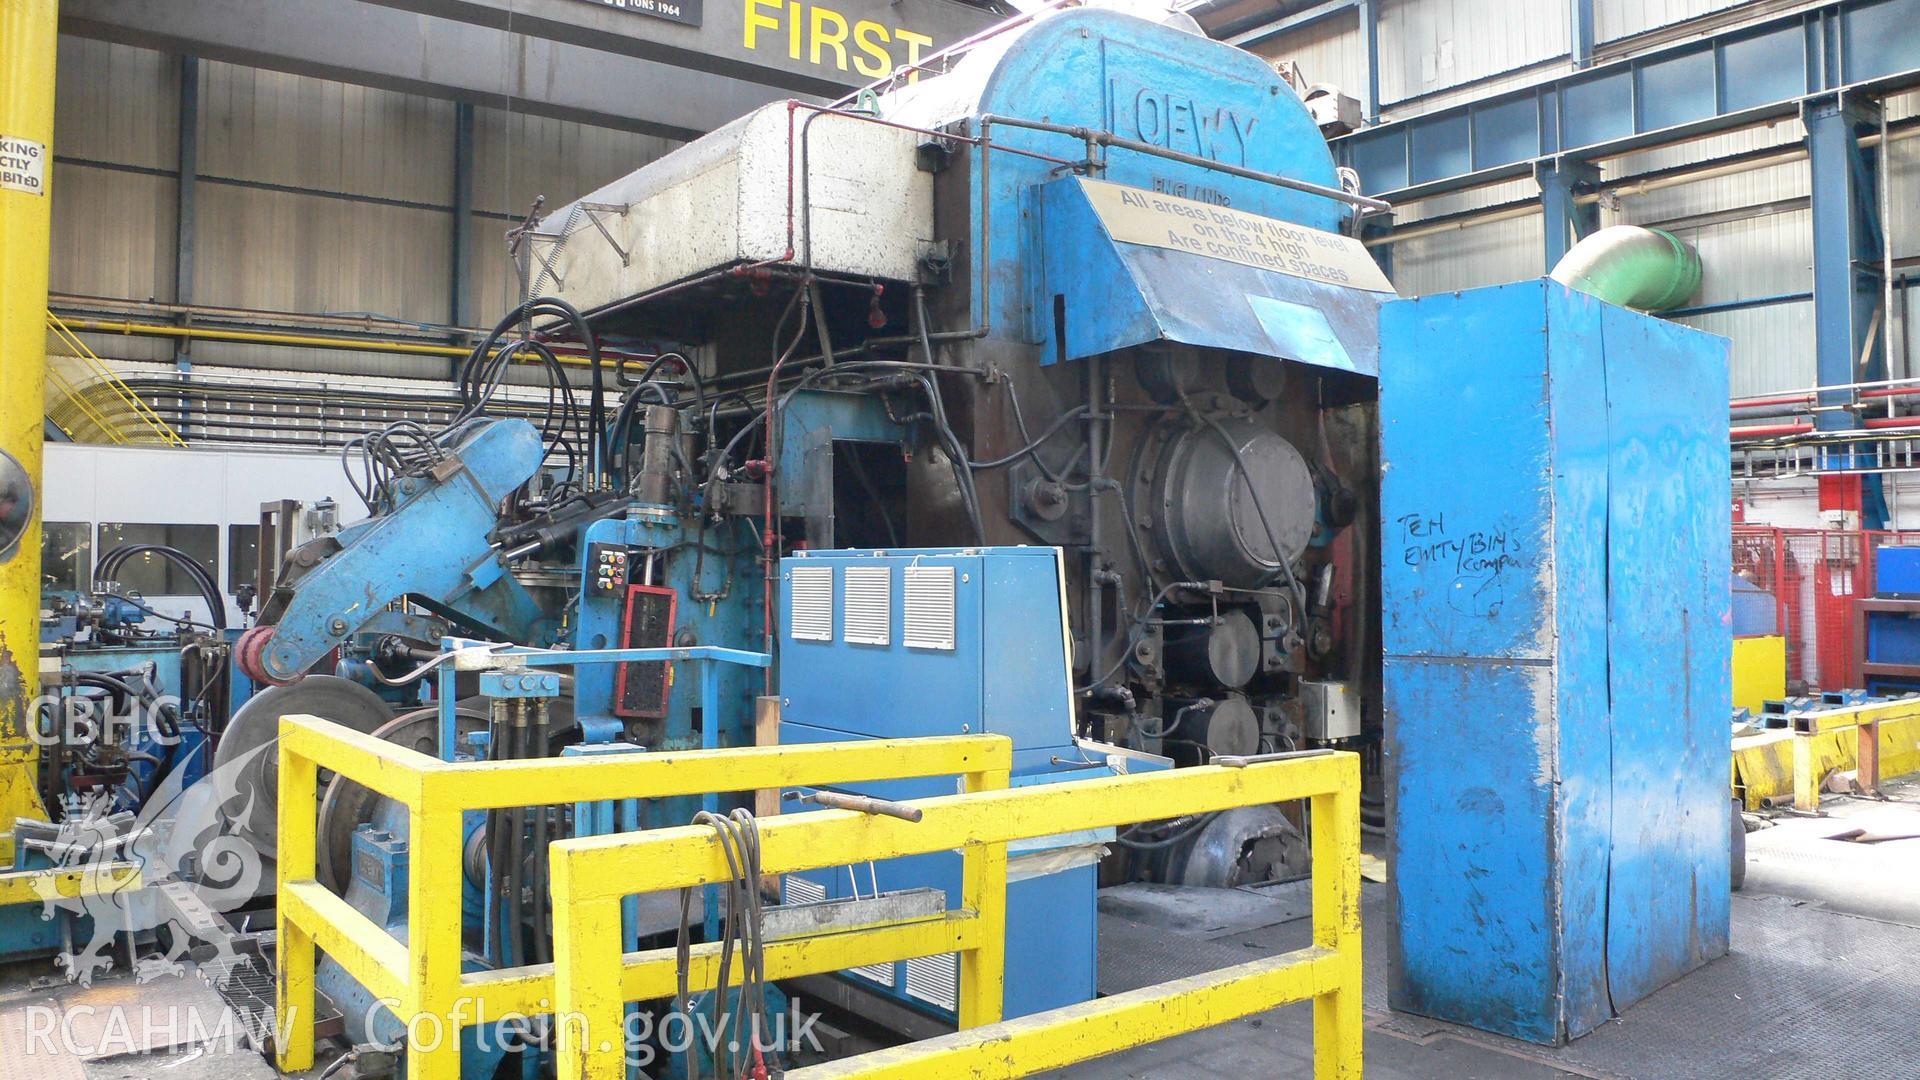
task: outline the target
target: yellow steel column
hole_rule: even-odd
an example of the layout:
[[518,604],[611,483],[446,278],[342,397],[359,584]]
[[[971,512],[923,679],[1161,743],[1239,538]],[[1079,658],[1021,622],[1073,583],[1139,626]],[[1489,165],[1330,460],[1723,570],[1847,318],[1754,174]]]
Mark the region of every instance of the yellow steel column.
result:
[[[46,370],[46,311],[50,246],[50,195],[58,0],[0,0],[0,389],[0,448],[10,460],[0,460],[0,575],[0,822],[20,817],[46,818],[36,787],[37,749],[29,737],[33,701],[38,692],[41,509],[40,486]],[[13,843],[10,832],[0,839],[0,859],[11,863]]]
[[1314,945],[1336,952],[1340,989],[1314,997],[1314,1074],[1317,1080],[1360,1080],[1362,1072],[1363,1021],[1359,854],[1359,776],[1357,759],[1349,755],[1341,764],[1337,791],[1311,797],[1312,915]]
[[[281,904],[277,911],[276,1047],[279,1069],[288,1073],[307,1070],[313,1067],[315,1030],[315,944],[310,932],[288,917],[289,906]],[[315,762],[296,753],[283,736],[295,729],[292,721],[281,720],[283,740],[279,748],[278,861],[277,871],[281,894],[292,883],[317,878],[316,817],[318,775]]]
[[[1006,842],[968,845],[962,852],[963,872],[961,906],[972,911],[975,918],[974,947],[960,952],[959,975],[958,1028],[965,1030],[999,1022],[1003,1017],[1008,856]],[[972,793],[1009,788],[1010,770],[1000,769],[967,774],[965,791]]]

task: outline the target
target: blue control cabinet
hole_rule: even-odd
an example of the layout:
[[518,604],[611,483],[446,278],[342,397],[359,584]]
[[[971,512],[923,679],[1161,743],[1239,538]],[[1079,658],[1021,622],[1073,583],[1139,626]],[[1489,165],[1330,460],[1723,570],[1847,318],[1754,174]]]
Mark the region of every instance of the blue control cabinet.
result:
[[1920,691],[1920,547],[1881,545],[1874,554],[1875,595],[1858,603],[1856,634],[1866,692],[1874,696],[1894,696]]
[[[781,561],[780,658],[781,742],[791,744],[870,738],[898,738],[990,732],[1008,735],[1015,745],[1014,785],[1089,778],[1112,768],[1103,754],[1087,752],[1073,736],[1062,570],[1057,548],[1015,547],[887,551],[811,551]],[[1012,1018],[1094,997],[1097,859],[1111,829],[1010,844],[1007,910],[1005,1016]],[[958,854],[938,854],[786,875],[783,900],[800,903],[926,888],[943,890],[950,908],[958,905],[962,864]],[[853,971],[864,985],[937,1017],[953,1018],[958,989],[957,959],[950,954]],[[844,791],[904,801],[956,792],[958,777],[852,785]]]
[[1729,918],[1730,478],[1726,429],[1727,345],[1724,339],[1606,304],[1544,280],[1389,303],[1382,324],[1384,686],[1397,927],[1391,991],[1393,1007],[1550,1045],[1578,1037],[1666,983],[1727,951]]

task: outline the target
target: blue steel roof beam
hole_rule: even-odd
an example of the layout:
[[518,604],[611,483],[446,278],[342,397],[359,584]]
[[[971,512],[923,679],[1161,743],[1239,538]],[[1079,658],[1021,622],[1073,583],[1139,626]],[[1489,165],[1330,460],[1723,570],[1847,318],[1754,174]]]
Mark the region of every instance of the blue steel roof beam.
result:
[[[1358,169],[1366,192],[1400,203],[1530,175],[1537,159],[1563,155],[1595,160],[1796,115],[1804,98],[1843,87],[1874,95],[1920,84],[1920,0],[1837,0],[1826,5],[1568,75],[1472,103],[1373,127],[1331,141],[1338,162]],[[1515,127],[1530,110],[1532,124]]]

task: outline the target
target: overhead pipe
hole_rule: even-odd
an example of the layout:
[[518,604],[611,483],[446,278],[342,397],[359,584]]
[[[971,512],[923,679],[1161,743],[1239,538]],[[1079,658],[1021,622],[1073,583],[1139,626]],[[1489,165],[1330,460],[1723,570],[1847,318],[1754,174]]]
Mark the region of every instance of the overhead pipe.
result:
[[1698,288],[1703,274],[1698,253],[1692,246],[1667,231],[1632,225],[1616,225],[1596,231],[1575,245],[1555,266],[1550,275],[1554,281],[1614,304],[1646,312],[1662,312],[1681,306]]
[[[417,342],[258,331],[83,318],[64,319],[70,330],[106,335],[139,336],[292,347],[318,348],[384,354],[462,358],[472,354],[472,347]],[[549,346],[564,365],[586,365],[589,361],[584,351],[560,346]],[[602,350],[610,358],[634,361],[651,361],[652,354],[619,354]],[[537,357],[523,355],[515,359],[524,363],[540,363]]]
[[[1789,424],[1751,425],[1730,428],[1729,435],[1734,440],[1773,438],[1809,434],[1815,432],[1815,425],[1809,421]],[[1920,417],[1912,416],[1866,418],[1861,424],[1864,430],[1907,429],[1920,428]],[[1821,432],[1822,435],[1845,436],[1846,431]]]

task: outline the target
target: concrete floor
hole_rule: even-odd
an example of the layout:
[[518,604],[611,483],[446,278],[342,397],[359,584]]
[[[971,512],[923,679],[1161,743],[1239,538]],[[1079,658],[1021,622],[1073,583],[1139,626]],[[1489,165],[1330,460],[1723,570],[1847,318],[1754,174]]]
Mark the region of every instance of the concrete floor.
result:
[[[1855,1075],[1920,1077],[1920,781],[1888,786],[1893,802],[1830,797],[1818,818],[1783,817],[1749,837],[1749,886],[1732,904],[1732,954],[1667,987],[1573,1045],[1551,1050],[1385,1009],[1384,887],[1369,882],[1362,891],[1366,936],[1366,1075],[1379,1078],[1779,1078]],[[168,977],[144,984],[109,975],[90,988],[70,987],[42,962],[0,971],[0,1080],[266,1080],[276,1074],[259,1056],[237,1045],[197,1041],[195,1031],[219,1031],[225,1007],[199,979]],[[1102,991],[1116,992],[1297,947],[1306,942],[1308,910],[1303,883],[1266,889],[1223,891],[1131,886],[1102,895]],[[1310,1009],[1293,1006],[1049,1074],[1074,1080],[1211,1076],[1264,1078],[1312,1075]],[[50,1010],[76,1017],[65,1034],[33,1039],[31,1030]],[[139,1018],[116,1029],[104,1019],[117,1004]]]

